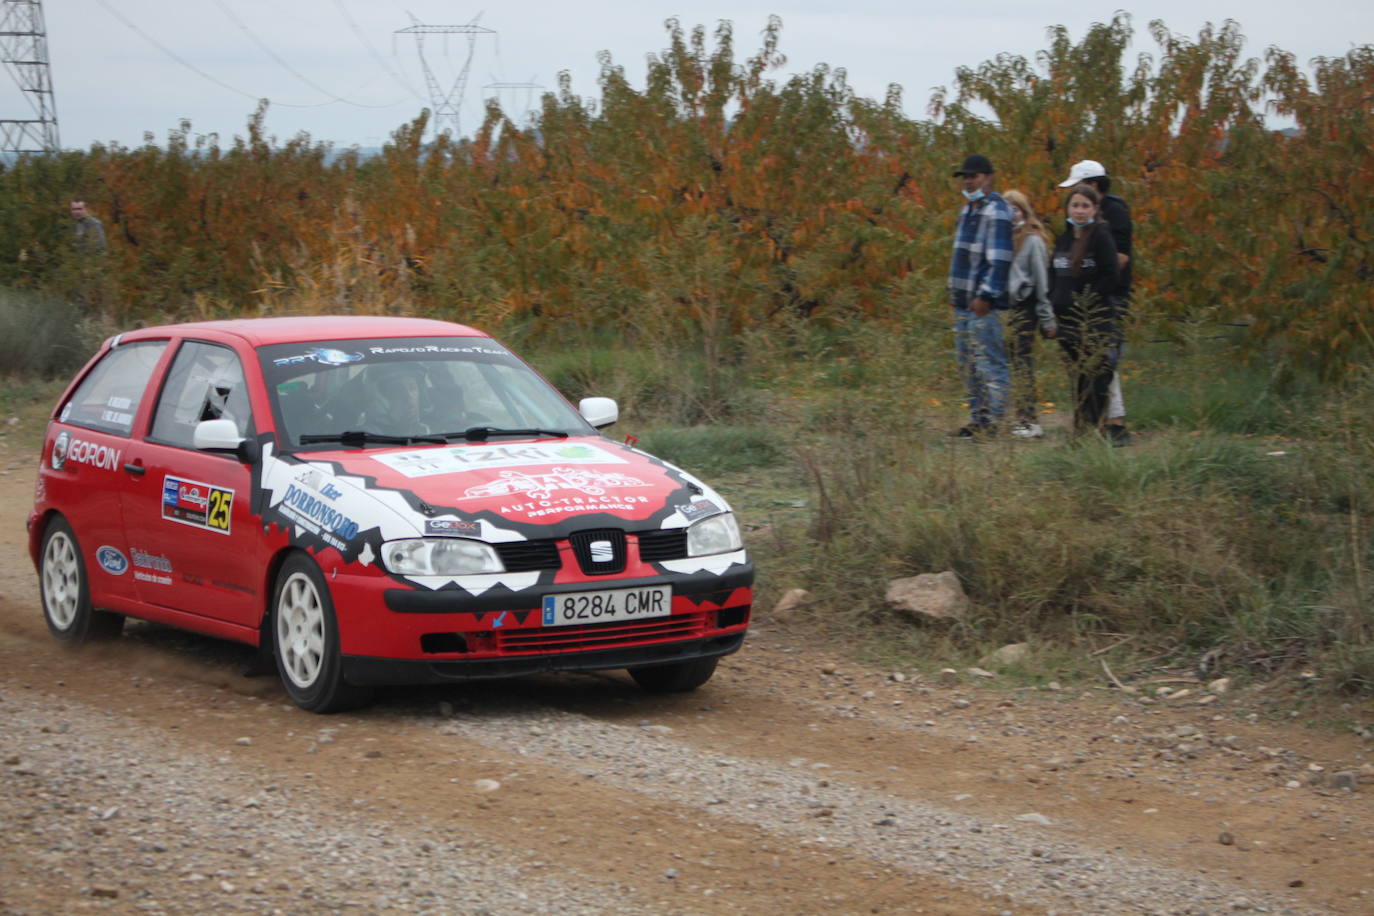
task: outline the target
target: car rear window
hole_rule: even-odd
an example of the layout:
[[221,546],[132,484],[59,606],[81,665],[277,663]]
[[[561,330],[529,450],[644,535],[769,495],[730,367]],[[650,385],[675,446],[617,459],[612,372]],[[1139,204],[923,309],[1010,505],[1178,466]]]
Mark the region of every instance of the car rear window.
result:
[[167,344],[166,340],[132,342],[112,349],[96,364],[61,410],[58,420],[73,425],[122,436],[129,435],[150,378]]

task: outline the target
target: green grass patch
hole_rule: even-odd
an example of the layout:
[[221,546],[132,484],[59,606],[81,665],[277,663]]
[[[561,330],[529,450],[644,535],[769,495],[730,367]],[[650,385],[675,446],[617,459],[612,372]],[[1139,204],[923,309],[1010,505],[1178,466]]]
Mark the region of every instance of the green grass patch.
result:
[[775,466],[784,460],[786,452],[773,431],[754,427],[715,425],[695,427],[658,427],[649,429],[639,437],[639,447],[694,474],[717,474]]

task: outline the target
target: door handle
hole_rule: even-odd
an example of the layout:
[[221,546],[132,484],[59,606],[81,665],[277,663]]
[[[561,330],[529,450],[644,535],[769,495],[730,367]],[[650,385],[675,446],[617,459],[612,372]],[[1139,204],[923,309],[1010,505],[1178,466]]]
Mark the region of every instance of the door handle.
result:
[[134,463],[125,463],[122,468],[127,472],[139,476],[145,474],[147,469],[143,465]]

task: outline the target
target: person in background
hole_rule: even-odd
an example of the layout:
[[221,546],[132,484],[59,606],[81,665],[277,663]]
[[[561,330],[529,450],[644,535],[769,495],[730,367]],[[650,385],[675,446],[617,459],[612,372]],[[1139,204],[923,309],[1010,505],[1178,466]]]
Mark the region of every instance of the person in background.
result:
[[987,157],[973,153],[953,175],[960,179],[966,203],[959,216],[948,281],[951,307],[953,311],[956,359],[968,393],[970,422],[949,435],[977,440],[995,435],[1004,420],[1009,384],[1009,375],[1001,314],[1008,308],[1007,281],[1012,255],[1012,220],[1009,206],[993,189],[993,168]]
[[[1101,215],[1110,227],[1117,250],[1119,287],[1116,294],[1123,335],[1131,295],[1133,227],[1129,206],[1123,198],[1110,192],[1111,180],[1102,164],[1094,160],[1082,160],[1071,167],[1069,177],[1060,184],[1061,188],[1074,186],[1082,182],[1090,183],[1101,195]],[[1129,445],[1130,435],[1125,424],[1126,413],[1121,388],[1120,371],[1113,374],[1109,395],[1109,403],[1105,429],[1113,445]],[[1124,339],[1120,347],[1124,349]]]
[[1058,330],[1049,296],[1048,245],[1054,239],[1038,216],[1028,197],[1020,190],[1010,190],[1004,195],[1013,215],[1013,259],[1010,267],[1008,284],[1010,307],[1008,351],[1010,361],[1012,398],[1016,421],[1010,433],[1018,438],[1040,438],[1044,430],[1037,422],[1036,402],[1038,398],[1033,351],[1037,326],[1045,337],[1054,338]]
[[1120,337],[1120,318],[1114,293],[1118,286],[1116,249],[1109,227],[1100,216],[1100,196],[1094,187],[1085,183],[1073,187],[1066,201],[1067,228],[1056,240],[1052,261],[1053,274],[1051,300],[1058,325],[1057,339],[1067,361],[1074,401],[1075,433],[1102,431],[1107,411],[1110,384],[1117,365]]
[[106,245],[105,231],[99,219],[89,212],[85,200],[79,197],[73,197],[69,204],[69,211],[74,223],[74,238],[79,249],[91,252],[104,252]]

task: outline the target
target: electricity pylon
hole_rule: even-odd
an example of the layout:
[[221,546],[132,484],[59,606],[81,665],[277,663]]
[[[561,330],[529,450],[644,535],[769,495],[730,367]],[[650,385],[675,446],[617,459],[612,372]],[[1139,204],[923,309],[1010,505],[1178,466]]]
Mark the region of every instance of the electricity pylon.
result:
[[[495,35],[497,31],[477,25],[481,13],[469,23],[462,25],[432,25],[422,24],[410,13],[413,25],[405,29],[397,30],[396,34],[413,34],[416,38],[418,54],[432,103],[436,136],[449,130],[454,137],[460,135],[460,109],[475,50],[475,42],[479,35]],[[462,69],[450,90],[446,94],[424,56],[424,35],[464,35],[467,39],[468,50]]]
[[47,40],[41,0],[0,0],[0,59],[25,95],[37,117],[29,119],[0,119],[0,153],[58,152],[60,148],[56,110],[47,50]]

